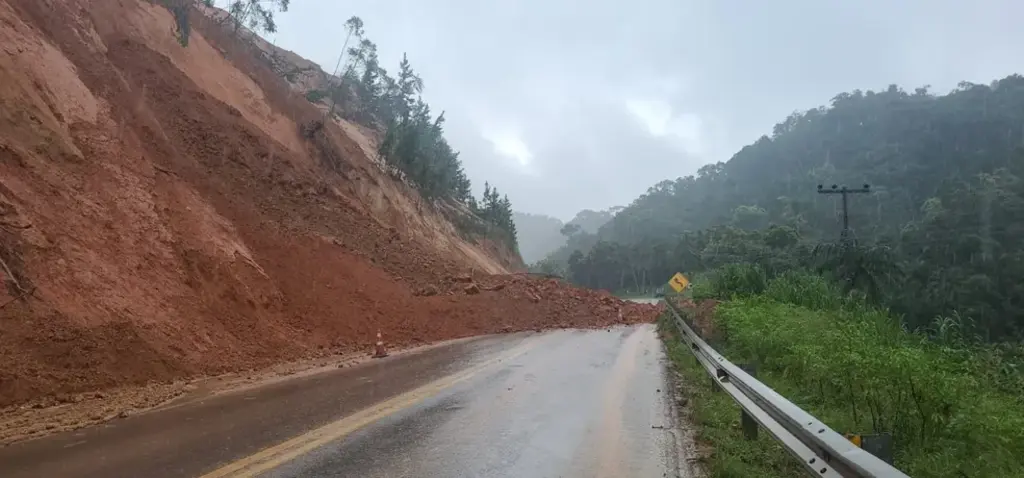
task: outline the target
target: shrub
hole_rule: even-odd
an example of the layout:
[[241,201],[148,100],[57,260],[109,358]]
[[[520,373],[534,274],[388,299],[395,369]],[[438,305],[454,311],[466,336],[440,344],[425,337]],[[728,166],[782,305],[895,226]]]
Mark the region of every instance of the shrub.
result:
[[694,299],[698,300],[711,298],[724,300],[733,297],[744,297],[763,293],[767,287],[768,279],[763,268],[757,265],[747,264],[729,264],[708,272],[697,277],[693,284],[692,291]]
[[820,275],[804,271],[787,271],[770,281],[764,295],[776,301],[806,307],[813,310],[837,310],[844,307],[852,306],[855,301],[845,296],[842,291],[834,281]]
[[306,93],[306,99],[312,103],[316,103],[327,96],[326,92],[322,90],[313,89]]

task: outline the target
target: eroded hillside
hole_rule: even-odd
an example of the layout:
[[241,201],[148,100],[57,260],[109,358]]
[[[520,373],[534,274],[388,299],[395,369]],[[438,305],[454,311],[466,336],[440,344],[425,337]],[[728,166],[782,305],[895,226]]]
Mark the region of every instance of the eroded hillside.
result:
[[[172,15],[161,6],[139,0],[0,0],[0,255],[4,287],[0,297],[0,405],[94,389],[259,367],[290,359],[364,347],[382,330],[393,344],[414,344],[468,335],[560,325],[602,325],[622,319],[623,303],[562,290],[524,278],[485,278],[521,267],[518,255],[494,240],[465,240],[446,217],[459,213],[457,203],[431,207],[407,185],[384,173],[372,159],[373,133],[355,125],[331,123],[311,136],[302,132],[324,115],[276,73],[251,45],[196,12],[187,48],[177,42]],[[476,288],[479,280],[528,284]]]

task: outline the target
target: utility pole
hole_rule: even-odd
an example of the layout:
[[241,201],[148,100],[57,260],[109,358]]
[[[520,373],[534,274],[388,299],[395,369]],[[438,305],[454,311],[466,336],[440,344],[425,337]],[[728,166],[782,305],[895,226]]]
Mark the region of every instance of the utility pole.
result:
[[850,236],[848,208],[848,194],[870,193],[870,185],[864,184],[862,188],[848,188],[845,186],[840,187],[834,183],[830,189],[824,189],[823,185],[817,185],[817,192],[820,194],[840,194],[842,197],[843,228],[841,234],[841,241],[844,245],[848,245],[851,241]]

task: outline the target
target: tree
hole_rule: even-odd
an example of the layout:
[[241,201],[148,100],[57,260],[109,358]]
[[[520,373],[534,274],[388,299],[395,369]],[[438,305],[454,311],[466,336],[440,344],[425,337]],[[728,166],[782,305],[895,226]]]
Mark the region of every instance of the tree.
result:
[[[573,281],[592,287],[643,287],[648,283],[661,284],[677,270],[698,272],[738,263],[753,263],[768,276],[795,268],[813,268],[834,278],[843,286],[900,315],[908,328],[930,327],[936,317],[961,317],[974,328],[970,332],[990,341],[1024,337],[1024,289],[1019,280],[1024,271],[1024,175],[1024,76],[1013,75],[988,84],[961,83],[950,95],[933,95],[926,86],[909,92],[893,85],[877,92],[856,90],[835,95],[828,105],[789,115],[763,137],[736,152],[728,162],[705,165],[694,175],[659,182],[618,212],[593,234],[574,233],[563,248],[548,257],[565,268],[574,257]],[[872,193],[850,202],[850,221],[855,245],[846,247],[836,243],[842,228],[841,203],[835,198],[814,194],[816,184],[871,184]]]
[[290,0],[232,0],[228,5],[229,17],[234,24],[236,33],[242,25],[258,33],[275,33],[277,29],[274,19],[274,9],[285,13],[288,9]]
[[479,205],[475,211],[481,218],[495,229],[497,233],[510,247],[517,248],[517,233],[514,221],[511,202],[507,196],[501,196],[497,188],[492,188],[489,183],[485,182],[484,193]]
[[352,16],[345,22],[344,27],[347,33],[339,58],[332,76],[338,76],[338,71],[346,52],[350,53],[350,57],[359,50],[354,51],[349,49],[348,44],[354,36],[359,41],[362,48],[364,43],[371,45],[373,43],[363,38],[365,33],[364,24],[360,17],[356,16]]
[[[190,16],[192,4],[191,0],[162,0],[161,2],[171,13],[175,20],[175,35],[181,46],[188,47],[191,31]],[[210,8],[214,7],[214,0],[201,0],[200,4],[206,7]]]
[[760,207],[754,206],[741,205],[734,209],[732,215],[732,222],[738,227],[750,230],[754,230],[763,228],[767,226],[768,218],[766,210]]
[[191,29],[189,14],[190,15],[191,6],[187,1],[181,0],[165,0],[164,4],[174,17],[176,25],[175,35],[182,47],[188,47]]
[[835,243],[823,243],[816,246],[813,253],[820,261],[818,265],[819,270],[836,278],[848,291],[853,290],[859,291],[878,304],[890,288],[897,283],[901,273],[896,257],[887,246],[864,246],[840,242]]
[[[341,81],[337,81],[336,85],[332,88],[332,83],[334,83],[345,54],[348,49],[348,45],[353,36],[360,41],[361,46],[365,41],[368,45],[372,45],[375,53],[375,45],[367,40],[363,39],[364,31],[364,25],[362,20],[357,16],[352,16],[345,22],[344,27],[347,33],[333,73],[328,79],[328,89],[331,93],[331,105],[324,118],[329,118],[333,117],[336,106],[339,101],[349,103],[349,91],[343,77]],[[350,69],[346,68],[346,73]]]
[[[514,249],[517,235],[510,201],[486,184],[483,199],[478,203],[472,194],[472,185],[463,168],[458,152],[447,141],[444,135],[445,115],[443,111],[435,116],[421,96],[424,86],[422,79],[415,71],[405,54],[398,67],[397,77],[392,76],[380,66],[376,43],[365,37],[364,24],[360,18],[353,16],[345,23],[346,39],[328,89],[332,102],[324,119],[335,117],[336,105],[342,117],[382,131],[377,153],[392,173],[412,186],[428,201],[457,201],[467,205],[496,231],[495,235]],[[473,229],[472,222],[460,221],[463,227]],[[339,78],[334,80],[344,61],[345,67]]]

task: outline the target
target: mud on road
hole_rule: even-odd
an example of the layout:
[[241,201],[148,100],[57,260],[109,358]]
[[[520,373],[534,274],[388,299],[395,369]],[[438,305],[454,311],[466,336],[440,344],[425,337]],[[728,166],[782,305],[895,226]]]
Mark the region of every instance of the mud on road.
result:
[[321,477],[332,476],[565,476],[569,477],[692,476],[676,438],[678,432],[661,344],[650,324],[602,329],[527,332],[472,339],[235,392],[215,395],[94,427],[0,448],[0,476],[12,478],[47,476],[144,476],[148,477],[209,476]]

